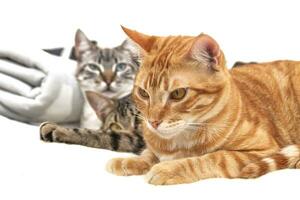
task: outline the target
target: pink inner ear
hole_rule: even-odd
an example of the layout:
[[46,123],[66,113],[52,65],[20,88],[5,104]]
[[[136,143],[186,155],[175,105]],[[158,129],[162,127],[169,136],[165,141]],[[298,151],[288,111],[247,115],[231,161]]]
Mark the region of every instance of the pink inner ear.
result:
[[216,65],[218,64],[218,58],[220,55],[220,49],[218,44],[214,39],[209,36],[205,34],[200,34],[195,40],[190,51],[190,55],[193,56],[191,57],[202,62],[207,62],[207,64],[211,64]]
[[220,52],[219,46],[215,40],[209,36],[208,35],[204,35],[204,37],[203,35],[199,42],[203,47],[206,52],[213,58],[215,58],[219,56]]
[[91,91],[86,91],[85,93],[88,101],[91,106],[97,115],[99,119],[104,120],[111,111],[113,108],[113,106],[114,102],[110,99],[101,95],[98,93]]

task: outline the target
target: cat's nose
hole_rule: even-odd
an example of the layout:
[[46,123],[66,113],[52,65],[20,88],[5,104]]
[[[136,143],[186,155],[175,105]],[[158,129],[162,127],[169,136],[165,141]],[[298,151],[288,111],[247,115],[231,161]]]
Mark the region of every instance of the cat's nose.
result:
[[107,85],[107,86],[111,86],[110,85],[113,81],[113,77],[107,77],[109,78],[104,78],[104,80]]
[[111,71],[107,71],[101,74],[102,78],[104,81],[108,86],[114,81],[115,77],[116,74]]
[[160,124],[161,124],[162,120],[153,120],[155,121],[150,121],[150,125],[151,124],[153,128],[157,129]]

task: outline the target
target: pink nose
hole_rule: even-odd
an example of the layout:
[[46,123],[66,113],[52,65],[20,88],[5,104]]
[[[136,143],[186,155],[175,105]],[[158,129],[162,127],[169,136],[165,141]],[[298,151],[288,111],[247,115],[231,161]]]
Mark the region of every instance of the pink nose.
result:
[[151,124],[153,128],[157,129],[157,128],[161,123],[163,121],[159,120],[154,120],[156,121],[150,121],[150,125]]

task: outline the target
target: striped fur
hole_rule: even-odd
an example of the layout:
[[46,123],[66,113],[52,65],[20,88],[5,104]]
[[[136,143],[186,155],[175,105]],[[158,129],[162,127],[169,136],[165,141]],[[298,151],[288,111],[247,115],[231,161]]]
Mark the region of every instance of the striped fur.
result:
[[133,153],[138,154],[144,149],[145,145],[143,138],[139,133],[122,132],[122,131],[112,129],[102,130],[104,129],[97,130],[85,129],[73,128],[69,128],[63,127],[53,123],[45,122],[40,126],[40,133],[41,140],[48,142],[53,142],[82,145],[88,147],[104,149],[121,152],[129,152]]
[[145,145],[141,129],[141,121],[139,117],[139,112],[134,108],[130,95],[117,100],[112,100],[92,91],[88,91],[86,94],[88,101],[99,119],[104,123],[100,128],[95,130],[83,128],[67,128],[53,123],[47,122],[43,123],[40,127],[40,134],[41,140],[48,142],[55,142],[81,145],[85,146],[122,152],[131,152],[137,154],[141,153],[145,149]]
[[[300,62],[284,60],[266,63],[258,63],[244,64],[245,67],[237,67],[230,70],[226,68],[225,56],[216,41],[205,33],[196,37],[186,36],[172,36],[166,37],[148,36],[123,27],[126,34],[141,47],[143,56],[142,64],[136,78],[133,93],[134,100],[143,117],[143,134],[148,148],[140,156],[131,158],[121,158],[110,161],[107,166],[108,170],[114,174],[123,175],[146,174],[146,180],[150,183],[155,185],[189,183],[204,179],[217,177],[232,178],[253,178],[278,169],[299,167],[300,124],[300,66]],[[179,90],[186,92],[178,99],[174,100],[172,94],[179,94]]]
[[255,178],[263,175],[269,172],[282,169],[291,168],[300,168],[300,145],[290,145],[281,149],[279,152],[265,158],[264,158],[257,162],[251,163],[247,165],[243,168],[241,173],[240,176],[242,178]]

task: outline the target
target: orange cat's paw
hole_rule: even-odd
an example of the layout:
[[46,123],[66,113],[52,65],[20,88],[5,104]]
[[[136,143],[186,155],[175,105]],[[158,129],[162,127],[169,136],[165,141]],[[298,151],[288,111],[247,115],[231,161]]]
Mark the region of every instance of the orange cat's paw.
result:
[[251,164],[246,165],[242,170],[239,177],[242,178],[256,178],[262,175],[260,172],[260,168],[258,164],[254,163],[249,163]]
[[196,180],[191,177],[188,176],[183,168],[182,168],[177,164],[171,161],[172,162],[165,162],[157,164],[151,168],[151,169],[146,175],[146,181],[151,184],[156,185],[168,185],[179,184],[195,182]]
[[150,165],[145,161],[140,158],[136,157],[137,158],[116,158],[109,161],[106,166],[107,171],[114,174],[121,176],[137,175],[141,175],[146,173],[149,171],[150,167]]
[[300,159],[299,161],[297,161],[296,165],[295,163],[295,168],[298,169],[300,169]]

